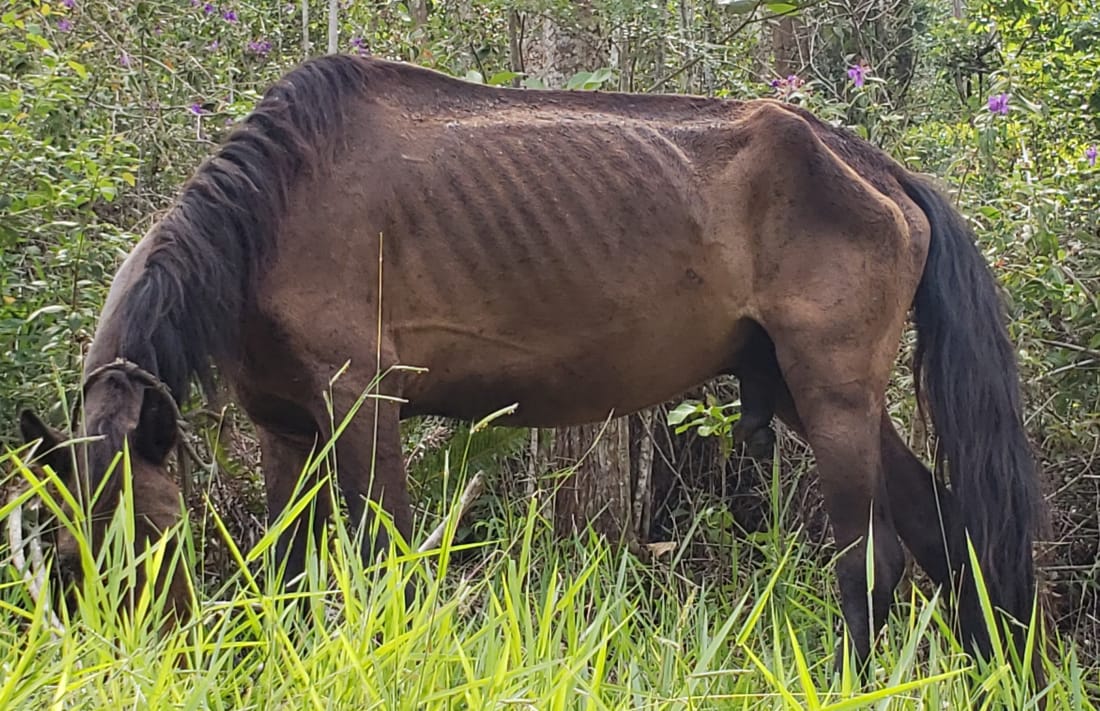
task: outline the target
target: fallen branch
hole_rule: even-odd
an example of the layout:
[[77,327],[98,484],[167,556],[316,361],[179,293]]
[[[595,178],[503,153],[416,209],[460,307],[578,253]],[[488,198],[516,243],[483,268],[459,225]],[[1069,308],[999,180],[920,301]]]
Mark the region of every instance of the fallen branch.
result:
[[442,541],[444,533],[449,522],[453,519],[456,525],[462,518],[473,503],[481,494],[484,489],[484,472],[479,469],[470,480],[464,490],[455,509],[439,523],[429,536],[418,548],[418,552],[422,553],[438,547]]

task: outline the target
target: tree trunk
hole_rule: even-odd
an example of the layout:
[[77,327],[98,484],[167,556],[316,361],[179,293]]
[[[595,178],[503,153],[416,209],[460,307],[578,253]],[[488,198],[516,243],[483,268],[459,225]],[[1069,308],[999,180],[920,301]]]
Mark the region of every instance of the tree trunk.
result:
[[[509,60],[509,70],[521,75],[525,71],[522,45],[523,39],[523,19],[517,10],[510,10],[508,14]],[[519,77],[512,78],[511,85],[517,89],[521,84]]]
[[309,57],[311,52],[311,45],[309,37],[309,5],[308,0],[301,0],[302,39],[301,37],[303,59]]
[[339,11],[338,0],[329,0],[328,17],[328,39],[327,52],[330,54],[336,54],[338,50],[339,24]]
[[527,44],[523,52],[526,71],[540,78],[547,88],[563,88],[572,76],[581,71],[590,71],[607,64],[608,56],[591,0],[582,0],[571,4],[569,17],[544,15],[526,38]]
[[912,0],[896,0],[893,12],[890,17],[890,26],[887,38],[887,46],[896,48],[889,67],[891,84],[896,87],[890,94],[896,106],[904,103],[914,75],[916,58],[914,44],[914,18]]
[[416,27],[420,28],[427,24],[428,20],[429,12],[428,0],[412,0],[408,6],[410,10],[412,18]]
[[573,468],[556,493],[554,504],[555,531],[564,535],[583,530],[589,523],[595,531],[613,539],[623,536],[628,540],[636,537],[633,512],[633,477],[630,447],[630,417],[623,417],[605,423],[557,429],[551,454],[557,466]]
[[793,16],[788,15],[779,18],[773,23],[771,43],[774,53],[775,71],[779,77],[785,77],[799,73],[803,67],[804,61],[800,39],[802,27],[800,22]]

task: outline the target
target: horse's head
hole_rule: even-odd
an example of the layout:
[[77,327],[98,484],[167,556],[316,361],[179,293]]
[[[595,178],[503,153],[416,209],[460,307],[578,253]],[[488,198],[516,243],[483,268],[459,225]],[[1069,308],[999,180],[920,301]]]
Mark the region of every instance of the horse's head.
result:
[[[180,489],[167,470],[167,459],[178,438],[177,410],[166,390],[145,373],[120,366],[96,370],[87,379],[79,416],[74,417],[72,439],[41,421],[31,410],[21,412],[20,424],[23,438],[29,443],[39,440],[37,464],[49,466],[57,475],[57,484],[66,488],[87,516],[87,543],[97,552],[121,499],[123,477],[131,476],[135,538],[131,543],[139,553],[182,519]],[[64,584],[79,583],[82,576],[81,553],[77,537],[68,527],[56,522],[50,527],[57,569]],[[169,586],[169,607],[182,614],[189,600],[185,568],[181,563],[173,568],[170,579],[162,575],[156,587]],[[59,495],[53,499],[70,521],[74,513]],[[118,455],[128,445],[129,457],[128,467]],[[174,542],[170,542],[169,553],[175,553]],[[170,555],[165,562],[166,569],[172,562]]]

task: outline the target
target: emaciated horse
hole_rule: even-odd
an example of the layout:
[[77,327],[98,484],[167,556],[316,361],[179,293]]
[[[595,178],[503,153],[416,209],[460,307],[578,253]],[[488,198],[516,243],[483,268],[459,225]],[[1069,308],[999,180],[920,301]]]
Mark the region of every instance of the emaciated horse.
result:
[[[114,280],[84,367],[98,376],[87,384],[77,434],[101,436],[88,448],[82,476],[95,485],[125,439],[144,465],[163,468],[176,428],[163,392],[135,380],[130,363],[157,377],[181,403],[193,382],[208,383],[213,363],[259,431],[270,516],[283,512],[312,450],[367,390],[376,389],[336,444],[336,482],[354,521],[368,520],[367,499],[378,501],[406,537],[412,520],[400,448],[399,420],[418,414],[474,419],[516,402],[504,425],[551,427],[593,422],[656,405],[722,373],[740,377],[751,409],[743,435],[768,426],[773,411],[812,445],[836,544],[844,550],[837,571],[843,613],[859,659],[867,659],[875,631],[883,625],[905,562],[901,539],[933,580],[958,591],[962,634],[975,651],[991,649],[969,567],[966,538],[973,542],[992,604],[1026,627],[1034,604],[1032,532],[1038,498],[1035,468],[1022,421],[1017,369],[994,279],[963,219],[939,192],[868,143],[794,106],[770,100],[740,102],[683,96],[501,89],[468,83],[416,66],[348,56],[310,59],[284,76],[184,186],[175,204],[135,247]],[[947,488],[909,451],[885,413],[885,391],[911,306],[918,333],[916,380],[936,427],[951,486]],[[307,549],[301,532],[279,542],[290,575],[303,569]],[[869,595],[866,558],[870,539],[875,573]],[[381,535],[364,545],[364,555],[387,543]]]

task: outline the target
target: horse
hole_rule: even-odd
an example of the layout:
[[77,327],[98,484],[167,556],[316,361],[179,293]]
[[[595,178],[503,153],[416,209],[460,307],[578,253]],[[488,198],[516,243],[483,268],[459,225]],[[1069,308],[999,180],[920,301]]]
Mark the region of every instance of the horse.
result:
[[[133,540],[125,542],[133,546],[135,557],[163,539],[164,554],[150,593],[153,599],[163,599],[165,616],[158,628],[162,634],[191,618],[193,611],[191,590],[178,541],[173,534],[183,517],[182,491],[165,469],[142,457],[134,457],[131,462],[133,516],[132,523]],[[71,618],[80,605],[75,593],[85,574],[82,545],[73,528],[80,525],[71,506],[58,490],[59,486],[83,494],[74,475],[74,460],[63,433],[47,425],[32,412],[24,410],[20,418],[20,431],[25,441],[40,443],[33,473],[46,484],[47,493],[62,515],[48,514],[45,528],[54,559],[52,601],[57,608],[64,606]],[[94,550],[105,541],[112,516],[108,507],[101,507],[97,515],[90,517],[83,532],[87,545]],[[135,583],[125,601],[128,613],[134,614],[136,600],[148,584],[146,568],[138,561],[133,579]],[[57,478],[51,481],[44,470],[47,465]]]
[[[335,485],[351,519],[365,526],[383,511],[402,538],[412,535],[412,514],[398,435],[401,419],[425,414],[472,420],[514,406],[497,424],[550,428],[595,422],[660,404],[716,376],[735,375],[744,387],[747,414],[738,434],[751,441],[777,417],[810,443],[839,557],[836,574],[843,617],[858,660],[867,661],[875,634],[884,624],[909,551],[935,583],[955,592],[959,624],[969,650],[987,656],[991,646],[967,549],[972,544],[989,598],[1021,650],[1036,596],[1032,544],[1039,503],[1037,468],[1023,424],[1018,369],[996,280],[967,223],[932,180],[907,169],[875,146],[795,105],[777,101],[488,87],[407,63],[332,54],[307,60],[284,74],[184,184],[172,205],[138,243],[116,272],[85,361],[83,412],[73,429],[90,442],[81,475],[104,490],[100,507],[117,498],[118,482],[104,481],[105,465],[126,441],[144,472],[163,469],[175,438],[174,412],[197,384],[207,391],[216,372],[257,429],[270,517],[284,512],[315,446],[335,435],[349,411],[335,449]],[[886,412],[885,391],[911,312],[917,333],[914,387],[935,428],[942,457],[930,469],[906,446]],[[305,567],[308,526],[281,535],[276,548],[289,579]],[[391,542],[382,528],[362,541],[364,560]],[[332,513],[332,503],[317,499],[317,527]]]

